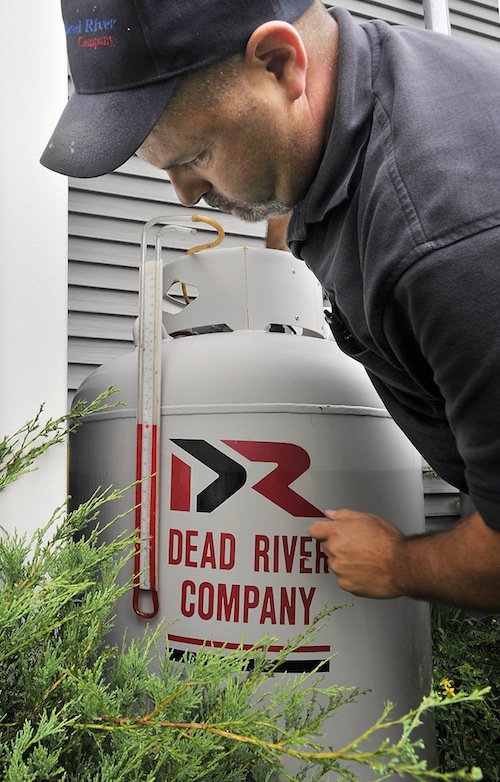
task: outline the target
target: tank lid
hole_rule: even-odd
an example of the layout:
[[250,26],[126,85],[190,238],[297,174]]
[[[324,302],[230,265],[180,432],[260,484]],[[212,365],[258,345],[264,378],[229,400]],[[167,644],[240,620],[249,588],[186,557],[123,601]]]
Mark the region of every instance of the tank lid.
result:
[[305,264],[285,251],[243,247],[212,249],[185,255],[165,265],[163,276],[164,297],[177,284],[182,283],[182,289],[197,292],[193,298],[187,296],[176,312],[163,312],[163,325],[170,335],[217,326],[233,330],[264,330],[275,324],[301,330],[302,334],[325,338],[322,291],[320,284]]

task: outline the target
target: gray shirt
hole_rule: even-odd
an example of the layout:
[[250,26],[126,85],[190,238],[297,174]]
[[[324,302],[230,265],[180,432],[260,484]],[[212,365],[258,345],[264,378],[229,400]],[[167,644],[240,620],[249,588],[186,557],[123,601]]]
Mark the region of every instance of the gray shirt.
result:
[[305,261],[321,282],[331,302],[330,327],[341,349],[363,363],[389,412],[432,467],[448,482],[469,494],[487,523],[500,529],[500,56],[485,46],[467,44],[435,33],[375,21],[359,26],[344,9],[334,9],[340,32],[339,88],[331,136],[313,184],[293,214],[287,237],[293,253]]

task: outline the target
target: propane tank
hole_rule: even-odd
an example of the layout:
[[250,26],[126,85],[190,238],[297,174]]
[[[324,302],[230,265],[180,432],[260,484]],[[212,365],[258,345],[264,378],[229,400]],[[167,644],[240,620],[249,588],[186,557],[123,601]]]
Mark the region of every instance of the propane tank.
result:
[[[312,644],[301,647],[289,657],[294,672],[311,670],[334,655],[321,674],[323,681],[370,691],[332,720],[324,744],[339,748],[358,736],[378,719],[387,700],[394,703],[397,717],[416,706],[430,689],[431,662],[428,605],[408,598],[380,601],[353,597],[340,589],[320,547],[308,534],[309,524],[327,508],[350,507],[382,516],[408,535],[425,531],[420,456],[391,419],[362,368],[325,337],[321,287],[305,265],[284,251],[244,247],[201,250],[189,253],[164,266],[162,287],[161,400],[158,433],[158,512],[152,534],[151,580],[140,583],[135,572],[135,601],[132,591],[118,605],[113,641],[138,637],[164,619],[174,623],[167,629],[170,648],[196,652],[202,645],[230,649],[252,645],[267,635],[275,636],[277,649],[305,630],[324,605],[350,604],[333,613]],[[139,348],[98,368],[83,382],[75,398],[91,400],[111,385],[120,389],[119,399],[126,404],[88,416],[72,437],[70,452],[70,492],[75,503],[85,501],[97,487],[113,485],[119,489],[133,484],[137,476],[138,388]],[[103,509],[102,523],[136,505],[132,488],[121,501]],[[111,527],[113,534],[133,527],[133,513]],[[429,758],[433,742],[429,731],[425,738]],[[181,299],[171,297],[176,285],[184,291]],[[133,578],[132,563],[123,578]]]

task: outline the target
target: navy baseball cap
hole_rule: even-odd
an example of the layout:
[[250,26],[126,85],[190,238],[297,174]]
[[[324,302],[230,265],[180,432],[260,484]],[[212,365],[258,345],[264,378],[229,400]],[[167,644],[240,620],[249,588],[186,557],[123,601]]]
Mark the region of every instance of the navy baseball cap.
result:
[[62,0],[62,11],[67,41],[68,58],[74,89],[41,159],[43,165],[62,174],[78,177],[99,176],[114,170],[128,160],[141,145],[161,116],[184,75],[243,50],[254,29],[266,21],[277,20],[293,22],[311,6],[313,0]]

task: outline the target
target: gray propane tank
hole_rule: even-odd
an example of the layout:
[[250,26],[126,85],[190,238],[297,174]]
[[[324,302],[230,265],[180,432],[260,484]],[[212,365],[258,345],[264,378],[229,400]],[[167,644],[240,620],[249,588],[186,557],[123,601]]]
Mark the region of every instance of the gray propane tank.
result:
[[[425,531],[420,457],[391,419],[360,365],[343,354],[324,334],[321,287],[303,263],[282,251],[242,247],[202,251],[182,256],[164,267],[163,291],[166,295],[180,281],[198,296],[163,313],[163,325],[168,335],[161,344],[160,500],[157,534],[157,613],[146,622],[134,611],[132,593],[119,603],[112,640],[120,644],[126,628],[128,641],[163,620],[175,621],[168,632],[170,648],[195,651],[205,644],[232,649],[243,643],[250,646],[270,633],[279,647],[302,632],[324,605],[353,604],[334,613],[313,643],[291,654],[290,664],[296,671],[309,670],[336,653],[321,675],[325,682],[370,690],[331,723],[324,744],[342,747],[375,722],[387,701],[394,702],[397,716],[416,706],[429,691],[431,667],[428,605],[405,598],[381,601],[353,597],[340,589],[319,546],[308,534],[309,523],[327,508],[348,507],[378,514],[409,534]],[[75,503],[86,500],[98,486],[128,487],[136,478],[137,349],[100,367],[83,382],[75,398],[90,400],[111,385],[121,389],[119,398],[126,404],[86,418],[70,442],[70,492]],[[120,503],[104,508],[102,523],[135,506],[132,489]],[[134,529],[131,513],[111,530]],[[432,736],[426,732],[427,756],[432,757]],[[123,577],[132,576],[132,564]],[[151,596],[143,592],[144,606]]]

